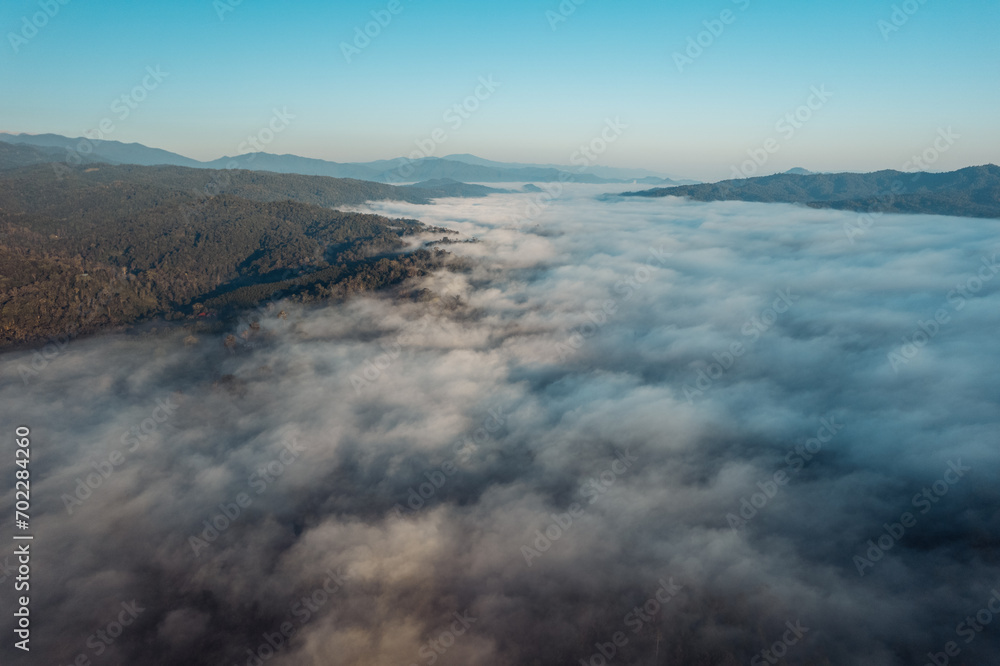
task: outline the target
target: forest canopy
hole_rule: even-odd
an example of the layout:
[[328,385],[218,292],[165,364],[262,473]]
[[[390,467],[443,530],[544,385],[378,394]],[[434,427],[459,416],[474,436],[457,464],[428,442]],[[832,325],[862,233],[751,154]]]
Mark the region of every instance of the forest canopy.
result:
[[421,196],[404,188],[353,180],[256,172],[98,164],[28,163],[39,158],[16,147],[18,154],[0,154],[0,197],[0,345],[5,346],[131,324],[156,316],[174,319],[223,315],[279,295],[306,301],[383,287],[421,273],[443,261],[444,251],[423,249],[406,252],[403,237],[429,229],[416,220],[391,219],[371,214],[338,211],[331,207],[388,198],[422,202]]

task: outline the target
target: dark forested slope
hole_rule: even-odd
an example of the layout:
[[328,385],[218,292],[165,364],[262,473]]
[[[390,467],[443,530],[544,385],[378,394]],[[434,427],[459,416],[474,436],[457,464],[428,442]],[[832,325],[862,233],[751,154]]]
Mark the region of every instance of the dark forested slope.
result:
[[[306,300],[385,286],[441,263],[443,252],[422,250],[405,254],[403,238],[426,228],[415,220],[393,220],[370,214],[341,212],[324,206],[355,204],[374,198],[421,199],[411,193],[380,184],[326,178],[236,171],[216,172],[175,167],[146,167],[93,164],[55,169],[51,163],[0,170],[0,346],[96,330],[103,327],[130,324],[161,314],[171,319],[202,316],[251,305],[278,293]],[[221,176],[229,178],[215,197],[204,194],[205,186]]]
[[908,173],[890,170],[868,173],[811,174],[805,175],[785,173],[762,177],[722,181],[717,183],[680,186],[625,193],[624,196],[660,197],[667,196],[682,196],[698,201],[737,200],[741,201],[799,203],[819,208],[832,208],[858,211],[938,214],[977,217],[1000,217],[1000,167],[990,164],[944,173]]

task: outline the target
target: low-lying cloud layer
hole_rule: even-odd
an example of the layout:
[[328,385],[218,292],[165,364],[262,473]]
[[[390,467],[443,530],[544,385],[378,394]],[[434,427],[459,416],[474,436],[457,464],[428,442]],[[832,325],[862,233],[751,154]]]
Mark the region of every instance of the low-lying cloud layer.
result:
[[[45,364],[25,351],[0,356],[2,415],[11,452],[15,425],[28,425],[32,436],[32,652],[13,650],[11,593],[2,595],[5,663],[180,664],[650,664],[924,664],[932,652],[955,663],[984,663],[1000,650],[1000,594],[998,484],[998,221],[887,215],[859,220],[859,215],[781,205],[595,199],[602,189],[569,185],[557,200],[522,193],[433,205],[378,204],[375,210],[455,229],[482,242],[447,246],[454,254],[476,260],[467,272],[441,272],[409,287],[433,291],[433,299],[366,298],[335,306],[262,312],[261,326],[230,350],[215,336],[100,337],[49,346]],[[8,545],[0,553],[9,592],[17,561]],[[13,478],[13,453],[0,461],[0,474]]]

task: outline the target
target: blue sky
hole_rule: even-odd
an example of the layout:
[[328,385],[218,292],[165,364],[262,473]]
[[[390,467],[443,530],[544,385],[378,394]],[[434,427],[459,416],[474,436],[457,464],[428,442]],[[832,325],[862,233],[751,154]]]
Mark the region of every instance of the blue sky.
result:
[[[104,138],[145,143],[205,160],[232,153],[271,123],[276,108],[294,116],[264,149],[341,161],[365,161],[411,154],[418,140],[436,156],[465,151],[495,160],[567,163],[577,149],[598,137],[607,119],[619,118],[626,129],[597,159],[599,164],[645,168],[703,179],[727,178],[754,153],[766,157],[753,173],[768,173],[798,166],[819,170],[867,170],[902,167],[910,157],[931,149],[941,129],[959,136],[927,166],[936,171],[1000,160],[1000,2],[944,2],[739,0],[615,3],[606,0],[558,1],[471,3],[399,0],[392,15],[389,1],[280,3],[261,0],[181,0],[152,3],[126,3],[101,0],[6,0],[0,9],[0,130],[80,135],[109,117],[115,128]],[[341,49],[373,20],[372,11],[391,18],[365,46],[346,58]],[[483,87],[466,119],[447,111],[476,92],[480,77],[500,84],[490,93]],[[139,91],[127,118],[111,103],[144,82],[152,89]],[[674,57],[700,35],[704,48],[679,67]],[[776,129],[777,120],[798,109],[803,122],[793,131]],[[35,33],[24,25],[50,1],[49,14]],[[803,111],[813,88],[829,91],[829,98]],[[147,66],[167,74],[158,83],[148,77]],[[447,138],[428,142],[439,127]]]

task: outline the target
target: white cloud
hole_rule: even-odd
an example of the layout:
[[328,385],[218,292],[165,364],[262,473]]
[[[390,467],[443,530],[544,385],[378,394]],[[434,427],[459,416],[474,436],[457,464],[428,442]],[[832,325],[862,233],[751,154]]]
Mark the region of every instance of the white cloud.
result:
[[[440,200],[433,206],[373,203],[375,211],[456,229],[482,242],[447,246],[475,263],[467,273],[438,273],[417,286],[459,298],[417,303],[380,296],[309,309],[287,307],[288,320],[266,319],[253,347],[231,354],[212,336],[185,347],[182,334],[136,339],[113,335],[75,341],[25,389],[15,370],[27,351],[0,357],[2,420],[32,426],[37,458],[32,461],[37,590],[32,597],[50,641],[38,649],[54,660],[70,660],[118,602],[138,598],[149,610],[112,649],[137,663],[239,663],[285,620],[299,630],[270,663],[319,664],[335,649],[369,663],[427,663],[419,651],[464,610],[479,619],[437,663],[516,664],[584,660],[670,575],[685,588],[653,621],[674,661],[690,663],[693,654],[750,659],[796,617],[813,629],[794,649],[795,660],[825,656],[835,663],[903,664],[939,647],[997,579],[985,536],[997,530],[996,344],[1000,282],[987,282],[903,368],[894,372],[886,355],[947,301],[948,292],[997,250],[998,221],[888,214],[852,245],[842,231],[848,213],[780,205],[596,198],[604,187],[567,186],[565,193],[519,229],[510,223],[528,194]],[[958,457],[974,467],[867,576],[859,577],[851,558],[912,504],[910,499]],[[725,519],[831,416],[844,427],[736,534]],[[68,516],[62,498],[122,444],[120,438],[170,395],[180,406]],[[575,503],[585,512],[528,568],[519,549]],[[290,609],[339,565],[353,575],[301,625]],[[253,501],[196,557],[188,541],[242,492]],[[599,490],[592,484],[626,448],[638,458],[633,467]],[[648,659],[658,635],[649,627],[629,637],[627,659]],[[206,618],[210,640],[185,642],[178,633]],[[407,498],[424,483],[434,487],[420,509],[406,508]],[[303,447],[300,457],[276,466],[290,437]],[[351,382],[368,361],[379,370],[359,389]],[[998,641],[984,634],[974,647],[985,655]]]

